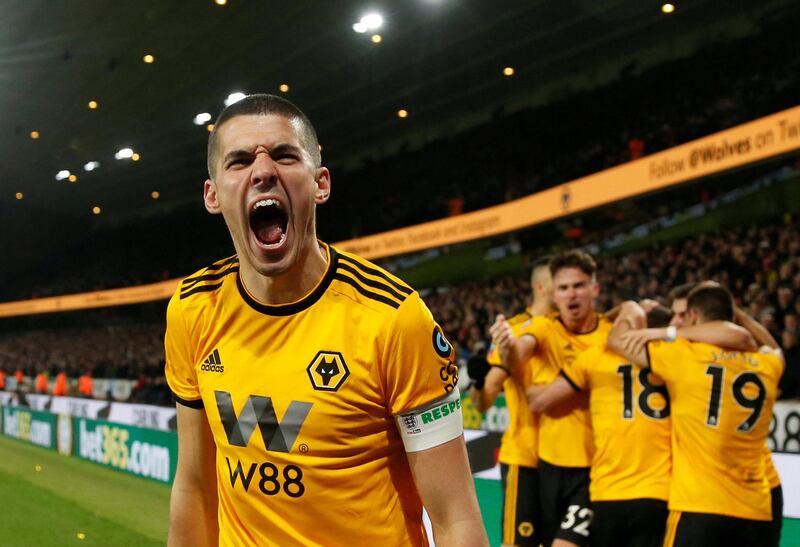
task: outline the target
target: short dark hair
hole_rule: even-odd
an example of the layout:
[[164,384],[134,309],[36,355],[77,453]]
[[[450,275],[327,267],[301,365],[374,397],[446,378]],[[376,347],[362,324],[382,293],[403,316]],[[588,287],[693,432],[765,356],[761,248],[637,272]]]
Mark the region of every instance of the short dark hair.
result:
[[697,285],[694,283],[685,283],[675,287],[670,291],[669,296],[670,302],[674,302],[675,300],[687,298],[689,294]]
[[694,288],[687,296],[687,310],[691,309],[695,309],[705,321],[713,321],[718,320],[733,321],[734,317],[734,302],[731,293],[725,288],[719,285],[707,285],[703,284]]
[[647,313],[647,324],[648,328],[659,328],[668,326],[673,316],[673,312],[669,309],[660,305],[655,307]]
[[300,121],[300,136],[301,142],[317,168],[321,165],[321,156],[317,134],[312,124],[306,115],[293,103],[279,96],[268,94],[254,94],[249,95],[225,108],[216,119],[208,140],[207,157],[207,165],[210,178],[214,176],[213,167],[216,157],[218,134],[219,130],[226,122],[235,117],[249,115],[279,115],[291,120]]
[[556,255],[549,262],[550,272],[553,277],[561,270],[567,268],[577,268],[593,278],[597,270],[597,264],[590,254],[575,249],[562,252]]

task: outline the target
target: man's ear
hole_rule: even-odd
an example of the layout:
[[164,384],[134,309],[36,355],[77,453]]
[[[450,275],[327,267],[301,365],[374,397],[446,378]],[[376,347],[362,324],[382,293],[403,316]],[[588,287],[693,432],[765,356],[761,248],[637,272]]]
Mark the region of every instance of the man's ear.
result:
[[329,199],[331,190],[331,179],[329,170],[324,167],[320,167],[317,171],[316,181],[317,188],[315,192],[315,203],[319,205],[323,204]]
[[221,210],[219,204],[217,195],[215,182],[211,179],[207,179],[204,184],[204,201],[205,207],[210,214],[220,214]]

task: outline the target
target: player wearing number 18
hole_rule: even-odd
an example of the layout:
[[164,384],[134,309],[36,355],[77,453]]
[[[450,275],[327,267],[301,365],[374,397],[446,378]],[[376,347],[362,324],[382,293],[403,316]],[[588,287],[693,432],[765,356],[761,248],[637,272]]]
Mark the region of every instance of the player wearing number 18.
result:
[[[758,547],[771,545],[771,497],[763,453],[779,379],[784,366],[782,356],[775,346],[756,352],[732,351],[728,348],[678,338],[673,341],[652,341],[639,350],[625,344],[623,318],[628,314],[644,313],[633,303],[628,304],[609,338],[609,347],[641,366],[647,366],[665,381],[670,398],[673,432],[673,473],[669,501],[669,516],[664,547],[727,547],[734,545]],[[687,305],[687,324],[691,326],[714,321],[734,321],[734,308],[731,294],[721,286],[701,284],[689,293]],[[758,330],[748,329],[760,345],[769,343]]]

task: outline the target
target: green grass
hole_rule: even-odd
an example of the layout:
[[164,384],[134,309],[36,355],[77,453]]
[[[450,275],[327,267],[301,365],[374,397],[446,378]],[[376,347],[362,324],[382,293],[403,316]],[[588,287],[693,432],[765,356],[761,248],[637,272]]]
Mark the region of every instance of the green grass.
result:
[[[169,487],[17,441],[0,436],[0,499],[4,500],[4,507],[0,514],[0,544],[4,547],[136,547],[163,546],[166,541],[168,522]],[[486,530],[493,547],[500,546],[502,496],[499,480],[474,479]],[[800,519],[785,519],[781,547],[800,547]],[[78,539],[77,533],[85,533],[85,540]]]
[[[83,547],[163,546],[166,542],[168,526],[169,486],[127,475],[116,471],[0,436],[0,499],[4,499],[4,509],[0,513],[0,544],[10,547],[61,547],[73,545]],[[77,533],[85,533],[85,540],[78,539]]]

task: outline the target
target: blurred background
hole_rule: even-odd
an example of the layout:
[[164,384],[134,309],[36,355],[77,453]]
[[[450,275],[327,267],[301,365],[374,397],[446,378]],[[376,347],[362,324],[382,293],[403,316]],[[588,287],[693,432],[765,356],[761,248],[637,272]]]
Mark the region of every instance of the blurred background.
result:
[[[800,4],[789,0],[652,2],[508,0],[500,3],[456,0],[289,2],[222,0],[112,2],[105,0],[6,0],[0,7],[0,216],[3,236],[0,240],[0,373],[5,435],[69,453],[73,459],[2,438],[0,475],[42,497],[19,501],[23,516],[57,494],[76,508],[44,539],[12,513],[0,517],[8,545],[65,545],[65,537],[96,545],[164,544],[168,484],[174,467],[174,405],[162,374],[166,301],[178,279],[234,252],[224,223],[202,207],[207,141],[212,122],[226,104],[250,93],[276,93],[296,103],[314,122],[333,184],[331,200],[318,210],[320,239],[361,252],[418,289],[456,348],[460,364],[489,344],[488,327],[498,313],[513,315],[528,305],[530,264],[544,254],[579,246],[598,257],[602,310],[628,299],[655,298],[667,304],[669,291],[680,284],[712,278],[730,287],[738,303],[763,323],[783,346],[787,362],[770,440],[787,495],[784,545],[800,545],[800,488],[800,478],[783,472],[800,461],[800,330],[800,52],[796,38]],[[494,478],[494,450],[507,418],[502,399],[484,415],[464,404],[473,464],[489,535],[498,538],[500,497]],[[132,447],[110,441],[101,426],[137,429],[141,443],[168,450],[159,470],[116,460],[78,450],[99,426],[103,441],[129,455]],[[120,487],[154,498],[152,518],[108,506]],[[75,479],[103,471],[95,480],[109,484],[108,498],[86,496]],[[42,460],[50,467],[73,466],[46,477],[31,462]]]

